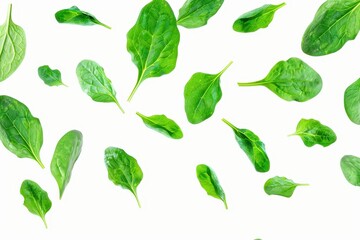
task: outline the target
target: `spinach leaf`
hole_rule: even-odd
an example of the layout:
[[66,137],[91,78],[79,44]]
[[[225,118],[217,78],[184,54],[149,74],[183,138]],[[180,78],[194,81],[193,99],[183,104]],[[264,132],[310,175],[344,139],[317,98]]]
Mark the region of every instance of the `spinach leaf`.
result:
[[340,163],[343,174],[348,182],[353,185],[356,186],[360,186],[360,158],[350,155],[345,155],[341,160],[341,162]]
[[223,70],[216,74],[208,74],[199,72],[192,75],[192,76],[185,86],[184,92],[185,104],[185,110],[187,117],[188,121],[193,124],[197,124],[202,122],[209,118],[214,114],[215,108],[217,104],[220,100],[222,96],[222,92],[220,86],[220,78],[222,75],[232,63],[231,61]]
[[206,25],[209,19],[216,14],[222,5],[225,0],[187,0],[181,8],[180,8],[178,17],[177,24],[187,28],[197,28]]
[[95,101],[98,102],[114,102],[123,113],[125,112],[120,105],[116,97],[116,92],[113,88],[111,80],[105,75],[105,71],[99,64],[94,61],[90,60],[82,60],[78,65],[76,71],[79,82],[81,87],[83,91]]
[[164,135],[174,139],[180,139],[184,136],[183,135],[182,131],[176,122],[171,119],[170,119],[164,115],[160,115],[146,116],[138,112],[136,114],[141,118],[146,126]]
[[51,209],[52,203],[48,196],[48,193],[41,188],[38,184],[33,181],[29,180],[24,180],[21,186],[20,191],[21,194],[24,198],[24,206],[33,214],[37,215],[41,218],[44,223],[46,228],[47,228],[47,224],[45,218],[46,213]]
[[247,129],[240,129],[236,127],[225,119],[221,120],[228,125],[233,130],[235,134],[235,138],[238,143],[240,147],[246,154],[254,166],[256,171],[261,172],[268,172],[270,168],[270,162],[266,152],[264,143],[262,142],[256,134],[251,131]]
[[302,41],[302,49],[304,53],[314,56],[320,56],[333,53],[341,49],[347,41],[355,39],[360,29],[360,0],[327,0],[319,8],[313,20],[304,33]]
[[6,79],[15,72],[22,62],[25,56],[26,48],[26,39],[24,30],[19,26],[14,23],[12,19],[12,5],[10,4],[6,20],[4,24],[0,26],[0,82]]
[[294,192],[296,187],[301,186],[309,186],[309,184],[300,184],[293,182],[293,180],[288,179],[285,177],[281,177],[277,176],[267,180],[264,186],[264,188],[265,192],[269,195],[277,195],[289,198],[293,195],[293,191]]
[[179,31],[176,24],[176,20],[173,12],[169,4],[164,0],[153,0],[142,9],[135,25],[131,28],[127,34],[127,49],[131,56],[133,63],[138,67],[138,77],[137,82],[133,90],[128,99],[130,101],[140,85],[145,79],[153,77],[159,77],[170,72],[175,68],[177,59],[180,36]]
[[286,3],[282,3],[278,5],[267,4],[253,10],[245,13],[240,16],[234,23],[233,25],[233,29],[238,32],[243,32],[245,33],[250,32],[254,32],[260,29],[261,28],[265,28],[269,26],[269,25],[272,21],[276,11],[286,5],[284,4]]
[[346,90],[344,94],[344,105],[347,115],[352,122],[356,124],[360,124],[360,77],[359,79],[350,85]]
[[57,182],[59,189],[60,195],[60,199],[61,199],[65,189],[70,180],[72,171],[75,163],[77,160],[81,152],[83,140],[83,137],[81,131],[73,130],[66,133],[58,142],[55,149],[50,168],[51,168],[51,172]]
[[97,25],[95,24],[102,26],[106,28],[111,29],[111,27],[101,22],[97,19],[91,14],[87,12],[80,10],[77,6],[73,6],[73,7],[66,9],[61,10],[55,13],[55,17],[58,22],[61,23],[66,23],[80,25],[86,26]]
[[311,99],[317,95],[321,91],[322,85],[322,80],[320,76],[317,72],[304,62],[297,58],[291,58],[286,61],[281,61],[276,64],[270,71],[266,77],[262,80],[254,82],[246,83],[238,83],[239,86],[265,86],[281,98],[287,101],[293,101],[303,102]]
[[105,151],[105,162],[108,172],[108,178],[116,185],[120,186],[125,189],[127,189],[131,191],[135,197],[139,207],[141,208],[137,193],[137,188],[141,181],[143,177],[143,173],[135,158],[129,155],[123,150],[119,148],[113,147],[108,147]]
[[61,73],[59,70],[55,69],[54,70],[49,67],[48,65],[45,65],[38,68],[38,73],[39,77],[43,80],[46,85],[51,86],[59,86],[61,85],[66,86],[62,81],[61,77]]
[[336,141],[337,138],[335,132],[329,127],[322,124],[317,120],[311,119],[301,119],[298,124],[295,133],[290,135],[296,135],[300,136],[304,143],[307,147],[311,147],[317,144],[322,145],[320,146],[326,147],[332,144]]
[[222,188],[214,171],[208,166],[204,164],[201,164],[196,167],[196,171],[197,177],[202,187],[207,193],[208,195],[221,200],[224,204],[226,209],[228,209],[225,194]]
[[38,118],[33,117],[26,105],[11,97],[3,95],[0,98],[0,139],[6,148],[20,158],[30,158],[38,162],[38,163],[43,169],[44,166],[40,159],[40,150],[43,143],[43,133],[41,124]]

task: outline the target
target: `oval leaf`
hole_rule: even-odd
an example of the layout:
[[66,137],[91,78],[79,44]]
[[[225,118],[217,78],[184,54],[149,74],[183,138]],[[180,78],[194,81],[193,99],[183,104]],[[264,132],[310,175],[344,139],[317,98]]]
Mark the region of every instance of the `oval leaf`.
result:
[[51,86],[59,86],[61,85],[66,86],[62,81],[61,77],[61,73],[59,70],[55,69],[54,70],[49,67],[48,65],[45,65],[38,68],[38,73],[39,77],[43,80],[46,85]]
[[347,181],[351,184],[355,186],[360,186],[360,158],[350,155],[346,155],[341,159],[341,163],[340,163],[343,174]]
[[293,194],[293,193],[298,186],[308,186],[308,184],[300,184],[293,182],[293,180],[288,179],[285,177],[281,177],[277,176],[267,180],[264,186],[264,188],[265,192],[269,195],[276,195],[285,197],[290,198]]
[[352,122],[356,124],[360,124],[360,79],[358,79],[358,80],[351,84],[346,90],[344,94],[344,104],[347,115]]

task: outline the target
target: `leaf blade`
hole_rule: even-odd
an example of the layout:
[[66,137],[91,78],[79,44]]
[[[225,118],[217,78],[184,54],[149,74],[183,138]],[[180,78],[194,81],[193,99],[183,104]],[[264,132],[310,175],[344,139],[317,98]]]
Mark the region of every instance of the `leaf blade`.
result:
[[359,95],[360,89],[360,78],[357,80],[349,86],[347,88],[344,93],[344,105],[346,113],[349,119],[354,123],[359,125],[360,123],[360,93]]
[[52,69],[47,65],[43,65],[38,68],[38,73],[39,77],[43,80],[46,85],[51,86],[62,86],[60,85],[66,86],[62,81],[61,76],[61,72],[57,69]]
[[341,169],[344,176],[349,183],[355,186],[360,186],[360,158],[357,157],[352,155],[346,155],[341,159],[340,163]]

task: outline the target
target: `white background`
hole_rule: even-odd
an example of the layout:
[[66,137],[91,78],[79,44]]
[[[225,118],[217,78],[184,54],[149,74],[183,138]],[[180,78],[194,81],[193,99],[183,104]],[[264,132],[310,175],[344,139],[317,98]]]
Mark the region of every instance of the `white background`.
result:
[[[26,57],[18,70],[9,78],[1,83],[0,92],[26,103],[33,115],[41,119],[45,139],[40,155],[47,169],[42,170],[34,160],[17,158],[0,145],[0,239],[57,239],[81,237],[96,239],[180,239],[196,237],[200,239],[251,239],[260,238],[264,240],[313,239],[358,239],[360,190],[345,181],[340,168],[340,158],[347,154],[360,155],[360,127],[349,121],[343,107],[343,93],[347,86],[359,78],[359,40],[349,42],[337,53],[322,57],[311,57],[304,54],[300,48],[302,35],[322,1],[317,0],[305,1],[288,0],[287,5],[278,11],[269,27],[253,33],[243,34],[232,31],[232,23],[243,13],[268,3],[278,4],[282,2],[257,0],[227,0],[205,27],[190,30],[180,27],[181,37],[177,67],[171,74],[147,80],[141,85],[131,103],[125,102],[137,79],[137,70],[126,50],[126,33],[134,24],[142,7],[148,2],[143,0],[101,1],[29,1],[13,0],[13,21],[25,29],[27,40]],[[276,62],[297,56],[315,69],[323,78],[323,89],[317,97],[305,103],[286,102],[264,87],[241,88],[236,85],[237,81],[252,81],[262,79]],[[221,86],[224,94],[211,118],[198,125],[189,124],[184,111],[183,88],[194,72],[217,73],[231,60],[235,63],[222,75]],[[137,159],[144,173],[144,178],[138,188],[142,209],[138,208],[135,199],[129,191],[121,189],[108,180],[103,158],[107,146],[120,147]],[[48,168],[57,142],[70,129],[79,129],[84,135],[83,151],[74,168],[72,178],[60,202],[57,185]],[[104,67],[107,75],[113,82],[120,104],[125,108],[126,114],[122,114],[113,103],[96,103],[81,91],[75,72],[77,64],[84,59],[92,59]],[[248,128],[257,134],[265,144],[271,164],[269,173],[258,173],[238,145],[230,128],[220,121],[224,117],[240,128]],[[338,136],[337,142],[326,149],[320,146],[306,148],[299,137],[287,137],[295,128],[300,118],[314,118],[331,127]],[[48,192],[54,204],[46,216],[49,227],[47,231],[38,216],[30,214],[24,206],[19,190],[23,179],[32,179]],[[226,194],[229,207],[227,211],[219,200],[207,196],[196,179],[195,168],[200,163],[208,164],[215,170]],[[173,140],[145,127],[139,117],[135,115],[136,110],[146,115],[164,114],[173,119],[183,128],[184,139]],[[53,13],[73,5],[89,12],[114,29],[109,30],[100,26],[87,27],[57,23]],[[290,199],[264,194],[263,185],[267,179],[277,175],[287,177],[301,183],[310,183],[309,187],[299,187]],[[70,87],[48,87],[37,77],[37,67],[47,64],[62,71],[63,82]],[[4,21],[9,1],[1,1],[0,6],[0,20]],[[184,1],[169,0],[176,16]]]

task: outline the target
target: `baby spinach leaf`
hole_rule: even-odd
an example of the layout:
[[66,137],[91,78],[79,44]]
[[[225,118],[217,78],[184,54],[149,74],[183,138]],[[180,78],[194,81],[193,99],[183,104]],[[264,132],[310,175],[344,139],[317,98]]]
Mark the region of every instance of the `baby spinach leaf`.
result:
[[173,12],[169,4],[164,0],[153,0],[143,8],[134,26],[129,31],[127,34],[127,49],[131,56],[133,63],[138,67],[138,77],[137,82],[133,90],[128,99],[130,101],[138,88],[143,81],[148,78],[157,77],[170,73],[175,68],[177,59],[180,36],[179,31],[176,24],[176,20]]
[[123,113],[125,112],[120,105],[116,97],[116,92],[113,88],[111,80],[105,75],[105,71],[99,64],[94,61],[90,60],[82,60],[78,65],[76,71],[79,82],[81,87],[83,91],[95,101],[98,102],[114,102]]
[[215,108],[217,104],[220,100],[222,96],[222,92],[220,86],[220,78],[222,75],[232,63],[231,61],[223,70],[216,74],[211,74],[203,73],[199,72],[192,75],[192,76],[185,86],[184,92],[185,104],[185,110],[187,117],[188,121],[193,124],[197,124],[202,122],[209,118],[214,114]]
[[266,77],[262,80],[254,82],[246,83],[238,83],[239,86],[265,86],[281,98],[287,101],[293,101],[303,102],[311,99],[317,95],[321,91],[322,85],[322,80],[320,76],[317,72],[304,62],[297,58],[291,58],[286,61],[281,61],[276,64],[270,71]]
[[347,41],[355,39],[360,29],[360,0],[327,0],[321,5],[312,21],[304,33],[302,41],[302,49],[304,53],[314,56],[320,56],[330,54],[336,52],[342,48]]
[[52,203],[48,196],[48,193],[41,188],[38,184],[33,181],[29,180],[24,180],[21,186],[20,191],[21,194],[24,198],[24,206],[33,214],[37,215],[41,218],[44,223],[46,228],[47,228],[47,224],[45,218],[46,213],[51,209]]
[[19,26],[14,23],[12,19],[12,5],[10,4],[6,20],[4,24],[0,26],[0,82],[6,79],[15,72],[22,62],[25,56],[26,46],[26,39],[24,30]]
[[261,28],[266,28],[272,21],[276,11],[286,5],[284,4],[286,3],[282,3],[278,5],[267,4],[253,10],[245,13],[240,16],[234,23],[233,25],[233,29],[238,32],[243,32],[245,33],[250,32],[254,32],[260,29]]
[[55,69],[54,70],[49,67],[48,65],[45,65],[38,68],[38,73],[39,77],[43,80],[46,85],[51,86],[59,86],[61,85],[66,86],[62,81],[61,77],[61,73],[59,70]]
[[139,207],[141,208],[137,193],[137,188],[141,181],[143,177],[143,173],[135,158],[129,155],[123,150],[119,148],[113,147],[108,147],[105,151],[105,162],[108,172],[108,178],[116,185],[120,186],[125,189],[127,189],[131,191],[135,197]]
[[187,0],[181,8],[180,8],[178,17],[177,24],[187,28],[197,28],[206,25],[209,19],[216,14],[222,5],[225,0]]
[[264,188],[265,192],[269,195],[277,195],[289,198],[293,195],[293,193],[298,186],[310,186],[307,184],[300,184],[293,182],[293,180],[288,179],[285,177],[281,177],[277,176],[267,180],[264,186]]
[[170,119],[164,115],[160,115],[146,116],[138,112],[136,114],[141,118],[146,126],[168,137],[175,139],[180,139],[184,136],[183,135],[182,131],[176,122],[171,119]]
[[317,144],[322,145],[320,146],[326,147],[332,144],[336,141],[337,138],[335,132],[329,127],[322,124],[317,120],[311,119],[301,119],[298,124],[295,133],[290,135],[296,135],[300,136],[304,143],[307,147],[311,147]]
[[106,28],[111,29],[109,26],[101,22],[97,19],[91,14],[87,12],[80,10],[77,6],[73,6],[73,7],[66,9],[61,10],[57,12],[56,12],[55,16],[56,20],[60,23],[66,23],[80,25],[86,26],[97,25],[95,24],[102,26]]
[[224,204],[226,209],[228,209],[225,194],[222,188],[214,171],[208,166],[204,164],[201,164],[196,167],[196,171],[197,177],[202,187],[207,193],[208,195],[221,200]]
[[359,79],[350,85],[346,90],[344,94],[344,105],[347,115],[352,122],[356,124],[360,124],[360,77]]
[[345,155],[341,160],[341,162],[340,163],[343,174],[348,182],[353,185],[356,186],[360,186],[360,158],[350,155]]
[[264,143],[262,142],[256,134],[251,131],[247,129],[240,129],[236,127],[225,119],[221,120],[228,125],[233,130],[235,134],[235,138],[238,143],[240,147],[246,154],[254,166],[256,171],[261,172],[268,172],[270,168],[270,162],[266,152]]
[[11,97],[3,95],[0,98],[0,139],[5,147],[19,158],[30,158],[35,160],[43,169],[44,166],[40,159],[40,150],[43,143],[43,133],[41,124],[38,118],[33,117],[26,105]]
[[55,149],[50,168],[51,168],[51,172],[57,182],[59,188],[60,198],[61,199],[65,189],[70,180],[72,171],[75,163],[77,160],[81,152],[83,140],[82,132],[75,130],[73,130],[66,133],[58,142]]

